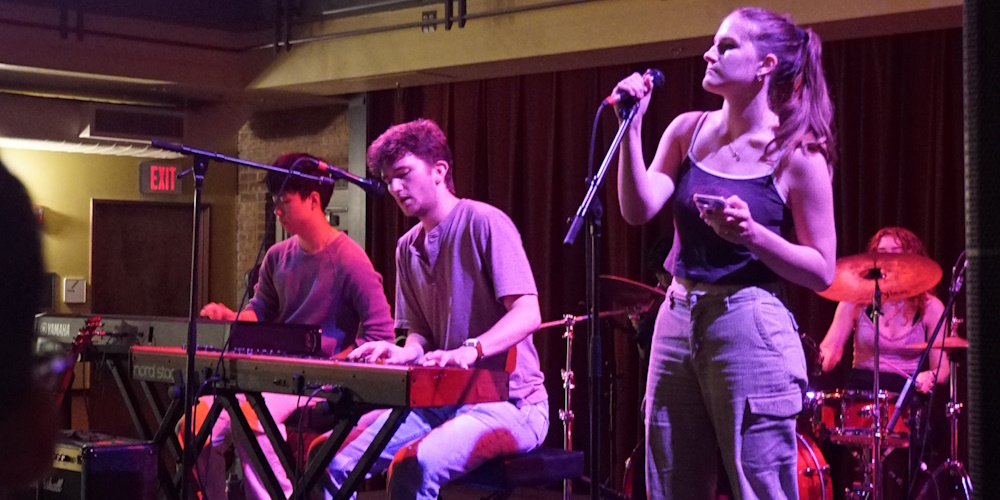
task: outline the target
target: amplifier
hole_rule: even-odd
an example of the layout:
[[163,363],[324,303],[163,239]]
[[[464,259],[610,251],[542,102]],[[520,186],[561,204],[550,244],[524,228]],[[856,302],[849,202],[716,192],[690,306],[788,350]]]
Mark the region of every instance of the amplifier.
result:
[[155,500],[157,496],[157,453],[151,442],[115,437],[103,434],[73,431],[63,431],[56,445],[52,471],[37,483],[37,500],[104,500],[108,499]]

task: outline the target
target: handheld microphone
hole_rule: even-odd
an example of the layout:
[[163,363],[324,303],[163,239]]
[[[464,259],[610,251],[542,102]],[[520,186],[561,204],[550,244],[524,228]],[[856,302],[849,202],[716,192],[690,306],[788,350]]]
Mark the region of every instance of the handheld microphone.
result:
[[362,178],[338,167],[327,163],[321,159],[313,157],[313,160],[320,171],[334,178],[346,180],[360,187],[369,194],[381,196],[387,194],[387,187],[385,183],[380,180],[371,178]]
[[[621,103],[623,107],[631,107],[635,101],[635,97],[623,92],[615,92],[608,96],[604,101],[605,104],[610,105],[615,105]],[[650,68],[642,75],[649,77],[654,87],[659,87],[664,83],[665,78],[661,70]]]

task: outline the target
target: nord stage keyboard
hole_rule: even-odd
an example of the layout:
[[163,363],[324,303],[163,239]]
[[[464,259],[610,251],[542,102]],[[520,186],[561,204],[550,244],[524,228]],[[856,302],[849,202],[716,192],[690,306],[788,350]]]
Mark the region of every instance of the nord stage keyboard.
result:
[[[221,386],[239,392],[272,392],[308,395],[318,388],[327,393],[338,391],[349,392],[353,402],[385,407],[431,407],[508,400],[509,380],[507,372],[473,369],[371,364],[316,358],[308,358],[199,351],[196,355],[195,368],[201,378],[204,368],[215,369],[221,357]],[[136,346],[131,349],[131,377],[138,381],[175,383],[186,368],[185,351],[176,347]]]

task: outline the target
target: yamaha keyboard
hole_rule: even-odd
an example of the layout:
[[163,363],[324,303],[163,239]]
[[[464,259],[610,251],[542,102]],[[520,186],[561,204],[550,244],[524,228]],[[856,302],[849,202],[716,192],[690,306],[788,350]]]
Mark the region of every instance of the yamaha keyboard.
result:
[[[78,333],[90,318],[101,316],[102,332],[92,338],[93,348],[99,352],[127,354],[130,347],[138,345],[168,346],[181,347],[187,345],[188,327],[188,318],[117,315],[39,315],[35,321],[35,333],[39,338],[63,344],[72,344]],[[199,348],[223,350],[228,340],[228,350],[298,355],[317,355],[321,348],[321,332],[319,326],[307,325],[217,321],[205,319],[197,319],[197,340]]]
[[[195,368],[201,378],[206,368],[212,371],[220,366],[221,386],[237,392],[271,392],[308,395],[318,388],[321,394],[335,392],[350,393],[352,402],[383,407],[432,407],[508,400],[509,378],[507,373],[481,369],[472,369],[372,364],[326,359],[247,354],[230,352],[198,351],[196,355]],[[186,367],[186,353],[178,347],[136,346],[131,349],[131,377],[137,381],[177,383]]]

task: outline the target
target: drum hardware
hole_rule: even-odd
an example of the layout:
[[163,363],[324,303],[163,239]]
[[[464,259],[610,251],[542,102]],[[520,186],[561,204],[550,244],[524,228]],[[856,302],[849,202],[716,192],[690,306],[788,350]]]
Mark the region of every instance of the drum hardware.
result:
[[[626,315],[631,317],[644,313],[665,297],[665,291],[623,278],[609,275],[601,275],[603,296],[603,304],[610,309],[598,313],[598,319]],[[573,450],[573,427],[574,415],[572,409],[572,391],[575,387],[572,359],[575,323],[589,319],[588,315],[576,316],[566,314],[563,319],[542,323],[538,329],[540,330],[561,325],[565,328],[562,336],[566,341],[566,349],[565,366],[560,372],[564,393],[564,407],[559,410],[559,418],[563,423],[564,450]],[[563,484],[563,500],[569,500],[572,495],[572,480],[565,480]],[[621,496],[618,492],[603,491],[606,495]],[[601,486],[602,491],[606,488]]]
[[[943,274],[940,267],[931,259],[915,254],[872,252],[841,258],[836,263],[834,281],[828,289],[818,294],[822,297],[841,302],[861,303],[871,299],[874,330],[873,357],[873,394],[876,398],[871,410],[872,415],[871,446],[865,453],[865,480],[855,491],[863,498],[882,500],[883,439],[886,429],[883,424],[881,409],[878,400],[882,393],[879,382],[880,364],[880,321],[883,299],[891,301],[905,299],[925,292],[937,284]],[[899,408],[888,426],[893,426],[899,414]],[[851,494],[850,498],[858,498]]]
[[[941,342],[935,342],[935,344],[931,346],[931,349],[935,349],[944,350],[949,356],[953,353],[964,354],[965,350],[970,346],[967,340],[959,337],[948,336],[948,337],[943,338]],[[919,350],[923,350],[928,347],[928,343],[917,343],[906,346],[907,349]],[[954,320],[959,322],[962,320]]]
[[[944,312],[924,347],[916,369],[905,384],[896,405],[903,404],[910,393],[909,389],[915,380],[923,363],[927,360],[932,349],[937,347],[936,340],[947,318],[951,318],[948,333],[941,339],[940,348],[946,352],[950,363],[959,363],[959,355],[964,355],[969,343],[955,336],[958,323],[954,318],[954,301],[962,287],[967,263],[965,251],[962,251],[952,269],[952,277],[947,301],[944,308]],[[962,407],[957,400],[957,369],[953,367],[949,372],[949,393],[948,411],[951,422],[951,432],[950,455],[947,461],[938,468],[949,473],[949,478],[954,481],[954,490],[960,490],[966,499],[970,497],[972,490],[971,478],[967,474],[963,465],[958,460],[958,425],[957,416]],[[893,424],[899,417],[899,408],[890,418],[889,425]],[[935,470],[931,477],[933,481],[939,471]]]
[[958,457],[959,437],[959,424],[958,420],[964,405],[958,401],[958,366],[967,352],[968,342],[956,336],[957,326],[963,321],[953,317],[950,325],[949,336],[944,338],[942,344],[950,364],[949,383],[949,399],[945,407],[945,414],[950,426],[949,457],[931,472],[929,479],[918,492],[917,498],[935,499],[934,494],[941,494],[943,486],[948,498],[961,498],[967,500],[971,499],[973,491],[971,478],[966,469]]
[[873,410],[874,404],[868,404],[861,407],[857,412],[858,416],[865,417],[875,417],[875,410]]

